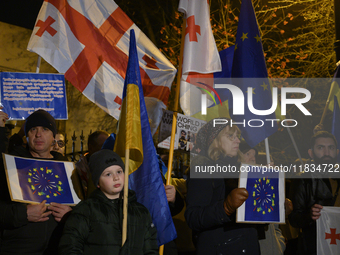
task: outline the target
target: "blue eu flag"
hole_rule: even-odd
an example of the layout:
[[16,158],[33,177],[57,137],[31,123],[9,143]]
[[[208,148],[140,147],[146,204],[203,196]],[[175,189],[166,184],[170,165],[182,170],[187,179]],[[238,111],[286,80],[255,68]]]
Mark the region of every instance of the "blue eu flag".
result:
[[[271,87],[267,78],[268,76],[259,29],[253,6],[251,0],[242,0],[236,39],[235,49],[231,75],[233,79],[232,82],[241,89],[245,97],[244,104],[244,115],[234,115],[232,109],[231,116],[234,122],[243,123],[238,125],[242,132],[242,136],[249,145],[253,147],[277,131],[277,125],[276,121],[266,121],[266,119],[276,119],[275,113],[268,115],[258,116],[249,111],[247,97],[252,96],[254,108],[258,110],[267,110],[271,108],[272,104],[272,98]],[[229,109],[233,108],[233,97],[229,102]],[[248,95],[247,88],[252,87],[251,95]]]

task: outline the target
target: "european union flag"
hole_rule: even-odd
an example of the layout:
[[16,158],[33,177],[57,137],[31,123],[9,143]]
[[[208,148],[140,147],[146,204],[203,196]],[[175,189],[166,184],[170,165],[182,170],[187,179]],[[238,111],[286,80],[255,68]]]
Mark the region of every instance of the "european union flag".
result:
[[12,200],[27,203],[39,203],[45,200],[49,203],[54,202],[71,205],[77,204],[80,200],[77,196],[72,184],[71,177],[72,172],[74,169],[74,162],[67,162],[47,160],[42,160],[30,158],[26,158],[18,157],[6,154],[3,154],[5,168],[9,192]]
[[239,187],[246,188],[249,194],[247,200],[237,209],[237,222],[248,222],[271,223],[271,222],[284,223],[285,219],[284,210],[284,202],[285,198],[284,189],[284,172],[280,171],[277,167],[270,167],[245,164],[241,164],[241,171],[239,181]]
[[16,167],[17,167],[19,181],[23,196],[23,200],[42,202],[43,200],[47,200],[47,203],[53,202],[70,204],[74,203],[69,184],[67,176],[63,162],[35,161],[34,160],[28,161],[22,158],[15,158]]
[[[335,136],[338,143],[337,148],[338,150],[340,147],[340,111],[338,103],[337,98],[338,97],[334,96],[334,106],[333,115],[332,130],[332,134]],[[337,162],[340,162],[340,154],[338,154],[337,158]]]
[[278,178],[270,178],[266,177],[258,178],[252,178],[252,173],[248,174],[247,188],[246,188],[249,193],[249,196],[245,203],[245,211],[246,209],[245,218],[246,221],[255,221],[253,222],[262,221],[268,221],[279,222],[280,220],[279,201]]
[[[231,115],[234,122],[243,123],[238,125],[242,132],[242,136],[251,147],[253,147],[277,131],[277,125],[276,121],[264,121],[267,119],[276,119],[275,113],[268,115],[256,115],[251,112],[248,107],[248,100],[245,98],[252,96],[254,108],[258,110],[267,110],[271,108],[272,104],[272,98],[271,87],[269,83],[267,70],[263,50],[261,39],[261,35],[258,26],[253,6],[251,0],[242,0],[236,39],[235,49],[232,68],[232,84],[238,86],[242,91],[245,96],[244,105],[245,110],[244,115],[234,115],[232,110]],[[233,108],[233,97],[229,101],[229,110]],[[247,91],[247,87],[252,87],[251,96]],[[255,124],[253,119],[256,119]]]

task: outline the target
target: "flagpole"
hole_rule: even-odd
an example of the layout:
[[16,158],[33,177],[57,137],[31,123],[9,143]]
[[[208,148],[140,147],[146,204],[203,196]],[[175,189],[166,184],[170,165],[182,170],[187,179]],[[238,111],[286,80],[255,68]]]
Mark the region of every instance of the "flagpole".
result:
[[38,57],[36,70],[36,73],[39,73],[40,71],[41,60],[41,56],[39,54]]
[[173,159],[174,145],[175,137],[177,122],[178,100],[179,102],[180,87],[182,71],[183,52],[184,46],[185,33],[186,25],[186,19],[183,19],[182,32],[181,41],[181,45],[179,62],[179,66],[177,74],[177,80],[176,93],[175,98],[173,115],[172,128],[170,145],[168,166],[167,177],[166,185],[167,184],[168,186],[171,182],[171,178],[172,166]]
[[296,144],[295,140],[289,127],[287,127],[287,130],[289,135],[291,139],[296,152],[298,156],[300,162],[303,167],[304,163],[301,156],[298,148]]
[[323,124],[325,118],[328,108],[330,101],[329,97],[326,102],[326,103],[322,116],[319,124]]
[[[331,85],[329,94],[325,105],[324,109],[319,125],[322,124],[323,124],[328,108],[329,104],[332,100],[333,98],[331,96],[333,93],[334,80],[333,81]],[[340,62],[339,60],[336,64],[336,73],[338,70],[338,68],[340,64]],[[334,78],[335,78],[334,76],[333,80]]]
[[[181,41],[181,45],[179,62],[179,66],[177,74],[177,82],[175,100],[174,104],[173,117],[172,126],[171,137],[169,153],[168,168],[166,181],[166,185],[170,185],[171,181],[172,166],[173,160],[174,149],[175,135],[177,123],[178,101],[179,101],[180,87],[182,71],[183,50],[184,48],[185,31],[186,27],[186,19],[183,18],[182,30]],[[159,249],[159,255],[163,255],[164,249],[164,245],[161,245]]]
[[270,158],[269,145],[268,138],[269,137],[265,138],[265,145],[266,157],[267,163],[269,166],[270,162]]
[[122,235],[122,246],[123,246],[126,240],[127,236],[127,226],[128,208],[128,187],[129,169],[129,148],[125,150],[125,172],[124,185],[123,204],[123,216]]

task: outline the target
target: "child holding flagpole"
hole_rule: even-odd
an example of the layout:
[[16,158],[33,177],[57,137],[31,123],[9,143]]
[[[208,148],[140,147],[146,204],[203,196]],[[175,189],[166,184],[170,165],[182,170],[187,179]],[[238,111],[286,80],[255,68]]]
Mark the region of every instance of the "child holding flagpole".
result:
[[59,246],[59,254],[65,255],[70,254],[132,254],[136,255],[143,254],[158,254],[157,236],[157,232],[152,222],[149,211],[141,204],[136,201],[135,191],[129,190],[128,211],[127,240],[122,248],[122,231],[123,209],[122,197],[124,186],[124,163],[117,153],[104,149],[92,154],[89,166],[93,182],[97,189],[91,194],[89,198],[77,205],[72,212],[66,222],[62,237]]

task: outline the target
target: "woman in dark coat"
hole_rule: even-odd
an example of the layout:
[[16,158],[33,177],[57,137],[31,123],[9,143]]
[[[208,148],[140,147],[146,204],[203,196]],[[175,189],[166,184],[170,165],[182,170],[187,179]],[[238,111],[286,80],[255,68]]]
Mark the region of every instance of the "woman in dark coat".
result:
[[[247,254],[256,255],[260,254],[256,227],[249,224],[239,224],[235,222],[235,212],[238,207],[241,206],[248,196],[247,190],[243,188],[237,188],[238,184],[238,179],[208,178],[189,178],[188,182],[187,205],[187,209],[185,215],[189,227],[192,228],[196,242],[197,254],[223,254],[234,255]],[[235,126],[230,127],[228,118],[228,122],[225,124],[214,125],[213,119],[200,129],[197,136],[197,142],[200,150],[200,154],[192,159],[191,165],[191,169],[195,169],[195,166],[205,167],[218,165],[223,166],[236,166],[239,170],[239,163],[237,163],[240,139],[239,141],[240,130]]]

